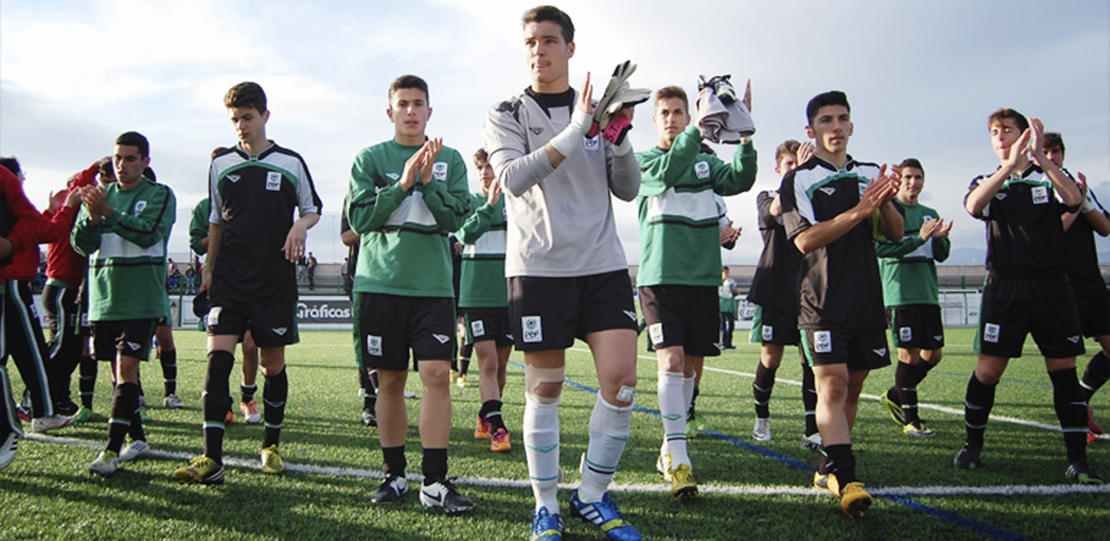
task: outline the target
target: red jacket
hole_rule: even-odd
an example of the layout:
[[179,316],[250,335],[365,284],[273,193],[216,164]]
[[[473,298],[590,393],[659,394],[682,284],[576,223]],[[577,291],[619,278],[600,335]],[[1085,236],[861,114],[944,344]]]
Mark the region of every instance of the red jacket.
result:
[[[14,256],[12,263],[20,259],[19,255],[28,252],[37,252],[37,236],[41,216],[25,195],[21,180],[6,168],[0,167],[0,235],[11,242]],[[12,265],[0,266],[0,279],[17,279]],[[33,264],[37,270],[37,261]],[[34,270],[30,275],[34,277]]]
[[[87,268],[87,258],[79,254],[72,248],[70,237],[80,205],[69,207],[63,206],[54,213],[47,211],[42,214],[47,220],[42,226],[38,239],[40,243],[48,243],[46,276],[50,279],[57,280],[73,286],[80,285]],[[99,166],[94,164],[85,170],[77,174],[69,184],[65,193],[67,194],[82,187],[95,184]]]

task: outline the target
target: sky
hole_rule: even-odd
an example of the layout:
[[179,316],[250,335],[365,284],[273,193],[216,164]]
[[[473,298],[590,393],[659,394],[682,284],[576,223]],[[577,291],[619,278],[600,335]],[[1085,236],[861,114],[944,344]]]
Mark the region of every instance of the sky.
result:
[[[468,157],[482,144],[481,128],[490,106],[521,92],[529,83],[519,17],[532,3],[501,0],[414,0],[407,2],[192,1],[188,2],[3,0],[0,4],[0,155],[17,155],[27,173],[26,192],[40,209],[71,175],[111,152],[116,135],[136,129],[151,141],[151,167],[178,195],[177,222],[170,240],[171,255],[188,251],[188,224],[193,206],[207,194],[207,173],[211,149],[237,142],[221,99],[229,87],[248,79],[264,86],[269,100],[268,137],[304,156],[324,205],[323,219],[309,234],[309,248],[321,262],[341,261],[346,253],[339,241],[339,215],[353,157],[360,149],[393,137],[393,127],[386,116],[388,84],[399,75],[413,73],[428,80],[433,113],[427,131]],[[985,227],[962,210],[962,199],[973,176],[993,171],[998,163],[989,141],[985,118],[998,107],[1013,107],[1065,136],[1068,170],[1084,172],[1099,198],[1110,206],[1110,2],[998,0],[866,1],[572,1],[556,3],[574,20],[576,51],[570,62],[572,86],[578,86],[587,71],[601,81],[624,59],[639,64],[631,85],[653,89],[676,83],[695,96],[698,75],[731,74],[734,81],[752,80],[759,172],[753,191],[727,198],[731,218],[745,230],[736,248],[723,254],[725,264],[755,264],[762,247],[756,223],[755,194],[780,184],[774,169],[774,148],[786,138],[804,140],[805,104],[814,94],[835,88],[848,93],[855,130],[848,149],[855,159],[889,164],[914,156],[926,167],[926,188],[920,200],[954,221],[952,262],[983,264]],[[636,204],[614,200],[618,228],[629,263],[638,261]],[[630,141],[639,151],[657,144],[649,104],[638,107]],[[1110,239],[1098,239],[1103,264],[1110,264]],[[720,144],[716,152],[728,161],[736,147]]]

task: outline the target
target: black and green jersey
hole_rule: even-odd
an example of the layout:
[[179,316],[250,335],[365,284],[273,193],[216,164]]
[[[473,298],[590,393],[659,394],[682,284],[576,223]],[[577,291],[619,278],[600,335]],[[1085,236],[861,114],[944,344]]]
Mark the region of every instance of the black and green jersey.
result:
[[881,239],[876,240],[875,248],[879,259],[884,293],[884,302],[887,307],[922,304],[939,305],[939,286],[935,262],[943,262],[949,257],[950,241],[948,237],[924,240],[920,236],[920,229],[925,222],[939,219],[939,214],[933,209],[922,204],[912,205],[894,199],[894,206],[903,216],[905,224],[903,238],[897,242]]
[[210,199],[206,197],[196,204],[193,210],[189,228],[190,243],[190,247],[197,255],[206,255],[207,249],[201,242],[209,236],[209,220],[211,212],[210,203]]
[[797,313],[798,307],[798,289],[802,259],[802,255],[791,241],[787,240],[782,217],[771,214],[771,206],[778,192],[772,191],[762,191],[756,197],[759,227],[764,245],[749,291],[748,300],[766,309],[778,312]]
[[71,238],[75,251],[89,257],[89,274],[87,280],[89,296],[89,321],[102,321],[162,318],[168,313],[168,298],[166,292],[166,244],[176,216],[176,199],[170,187],[145,179],[131,189],[122,190],[117,182],[105,187],[106,201],[115,211],[93,225],[86,205],[82,205]]
[[405,162],[422,147],[401,145],[393,139],[359,151],[352,166],[346,214],[352,230],[362,237],[354,287],[355,292],[430,297],[453,297],[452,270],[447,234],[459,229],[469,211],[470,203],[465,162],[456,150],[443,146],[432,168],[432,179],[426,186],[418,179],[408,192],[399,185]]
[[756,178],[756,152],[750,143],[740,145],[730,166],[712,154],[701,152],[702,137],[698,127],[692,126],[676,137],[670,150],[654,148],[636,154],[642,178],[637,198],[639,209],[640,263],[636,284],[641,287],[666,284],[700,286],[717,286],[721,270],[719,211],[714,194],[733,195],[750,189]]
[[238,148],[226,148],[216,153],[210,168],[210,223],[223,224],[218,254],[213,272],[212,297],[246,303],[291,304],[297,300],[296,270],[294,264],[286,259],[282,250],[294,220],[294,213],[299,209],[299,217],[320,212],[322,207],[304,159],[294,151],[273,144],[255,158]]
[[[1100,272],[1096,246],[1095,231],[1084,213],[1080,212],[1074,221],[1071,227],[1066,230],[1065,235],[1067,243],[1067,272],[1073,288],[1079,286],[1098,289],[1107,287]],[[1093,191],[1089,191],[1086,197],[1090,198],[1098,212],[1110,216],[1098,200]],[[1071,173],[1064,171],[1071,179]]]
[[504,307],[508,305],[507,284],[505,276],[506,214],[504,206],[504,197],[499,197],[495,205],[489,206],[487,196],[480,194],[472,194],[470,203],[472,211],[455,235],[463,243],[460,291],[458,306],[462,308]]

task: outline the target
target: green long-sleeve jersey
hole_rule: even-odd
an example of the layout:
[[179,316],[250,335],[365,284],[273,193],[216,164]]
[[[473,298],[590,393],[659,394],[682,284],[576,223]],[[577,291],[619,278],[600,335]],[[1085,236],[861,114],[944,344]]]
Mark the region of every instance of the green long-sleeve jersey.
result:
[[191,249],[198,255],[205,255],[208,249],[203,245],[202,241],[209,236],[209,228],[211,208],[210,207],[210,199],[206,197],[196,204],[193,210],[189,228],[190,242]]
[[145,179],[129,190],[121,190],[118,182],[105,187],[106,201],[115,211],[93,225],[86,205],[82,205],[71,238],[75,251],[89,257],[89,321],[152,319],[164,317],[168,311],[168,300],[166,292],[166,244],[176,216],[176,199],[170,187]]
[[749,190],[754,183],[757,171],[757,153],[750,142],[739,146],[730,165],[713,155],[700,152],[702,137],[697,127],[691,127],[676,137],[670,150],[654,148],[635,154],[641,168],[642,179],[638,196],[641,259],[637,280],[638,287],[667,284],[717,286],[721,270],[719,212],[713,193],[728,196]]
[[352,166],[347,203],[347,215],[352,230],[362,237],[353,292],[395,295],[453,298],[452,269],[447,234],[459,229],[469,211],[470,202],[465,163],[457,151],[448,147],[442,148],[432,168],[432,179],[426,186],[418,180],[408,192],[398,185],[407,159],[419,150],[421,146],[407,146],[391,140],[359,151]]
[[886,307],[919,304],[939,305],[939,285],[935,263],[947,260],[950,250],[950,241],[948,237],[923,240],[918,232],[926,221],[939,219],[939,214],[933,209],[924,205],[910,205],[894,199],[895,206],[904,216],[905,225],[903,238],[897,242],[882,240],[876,241],[876,253],[879,258],[884,296],[884,303]]
[[456,236],[463,244],[459,307],[466,308],[504,307],[508,306],[507,284],[505,276],[506,216],[503,197],[499,198],[495,206],[488,205],[488,196],[472,193],[470,203],[472,210],[460,229],[456,232]]

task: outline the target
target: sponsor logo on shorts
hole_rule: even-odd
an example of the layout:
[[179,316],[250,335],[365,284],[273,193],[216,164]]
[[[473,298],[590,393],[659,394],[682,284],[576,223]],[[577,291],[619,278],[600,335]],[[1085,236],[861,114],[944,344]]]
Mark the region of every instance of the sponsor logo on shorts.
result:
[[627,316],[634,322],[637,322],[637,317],[635,311],[623,310],[622,312]]
[[141,344],[139,344],[134,342],[127,341],[125,344],[129,350],[133,351],[137,351],[142,347]]
[[987,342],[998,343],[1000,339],[1000,325],[991,323],[985,323],[984,330],[983,340]]
[[763,341],[771,341],[774,339],[773,326],[767,325],[763,325],[761,331]]
[[271,331],[275,334],[279,335],[280,336],[284,336],[288,329],[285,327],[279,327],[277,328],[272,328]]
[[835,187],[822,187],[818,190],[830,196],[835,193],[836,189]]
[[212,307],[209,312],[207,318],[207,325],[211,327],[219,324],[219,317],[223,307],[216,306],[218,307]]
[[943,341],[943,335],[934,335],[933,337],[934,341],[941,342]]
[[396,181],[400,178],[400,174],[390,172],[392,173],[386,173],[385,175],[389,178],[394,181]]
[[600,135],[593,137],[584,139],[584,148],[589,151],[597,151],[600,147]]
[[367,354],[378,357],[382,356],[382,336],[368,335],[367,338]]
[[1047,187],[1043,186],[1037,186],[1032,188],[1032,199],[1034,204],[1046,204],[1049,200]]
[[872,350],[876,355],[880,357],[884,357],[887,355],[888,351],[886,347],[875,349]]
[[432,169],[433,179],[440,181],[446,181],[447,177],[448,169],[448,164],[445,162],[435,162]]
[[81,316],[81,326],[86,327],[90,326],[89,325],[88,313],[83,313]]
[[908,342],[912,340],[912,327],[899,327],[899,340],[903,342]]
[[542,325],[541,316],[524,316],[522,319],[523,342],[528,343],[537,343],[542,342],[543,338],[542,331]]
[[664,342],[664,335],[662,323],[655,323],[649,326],[649,335],[651,340],[653,344],[659,344]]
[[450,337],[446,335],[433,333],[431,336],[441,344],[446,344],[450,339]]
[[544,128],[539,126],[535,126],[533,127],[529,127],[529,129],[533,134],[538,136],[539,135],[543,132]]
[[477,337],[485,335],[484,326],[484,322],[480,320],[472,321],[470,325],[471,331],[472,336]]
[[1080,342],[1081,338],[1079,335],[1073,335],[1075,336],[1070,336],[1066,339],[1070,342],[1077,344]]
[[135,203],[134,210],[134,214],[137,216],[147,207],[148,203],[144,200],[140,200]]
[[510,333],[506,333],[505,336],[509,341],[514,341],[514,335]]
[[267,172],[266,187],[266,191],[280,191],[282,177],[281,173],[275,171]]
[[698,179],[702,179],[709,178],[711,172],[710,167],[708,163],[704,161],[700,161],[695,163],[695,172]]
[[831,353],[833,349],[831,335],[831,331],[817,331],[813,332],[814,348],[815,353]]

